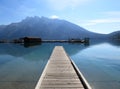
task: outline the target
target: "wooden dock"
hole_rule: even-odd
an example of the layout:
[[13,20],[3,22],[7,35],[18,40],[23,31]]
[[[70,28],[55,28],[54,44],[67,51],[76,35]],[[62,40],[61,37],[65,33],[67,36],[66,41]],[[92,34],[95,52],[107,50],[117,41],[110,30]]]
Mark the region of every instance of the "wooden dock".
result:
[[91,89],[91,88],[85,79],[76,66],[70,59],[65,51],[62,46],[56,46],[53,51],[51,57],[50,55],[50,59],[49,59],[47,64],[38,82],[35,88],[36,89]]

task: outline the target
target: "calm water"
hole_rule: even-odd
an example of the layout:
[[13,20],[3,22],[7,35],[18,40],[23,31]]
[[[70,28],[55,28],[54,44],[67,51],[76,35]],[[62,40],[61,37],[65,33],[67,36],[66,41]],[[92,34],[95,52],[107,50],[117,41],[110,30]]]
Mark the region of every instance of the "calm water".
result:
[[25,45],[25,48],[24,45],[16,44],[0,44],[0,89],[34,89],[35,86],[43,70],[54,47],[54,46],[59,45],[64,46],[65,50],[74,61],[80,70],[88,81],[92,87],[94,89],[120,89],[120,43],[116,42],[109,42],[96,41],[96,43],[95,44],[93,40],[89,46],[82,44],[70,44],[64,43],[66,44],[60,43],[53,43],[55,44],[46,43],[39,45],[29,47]]

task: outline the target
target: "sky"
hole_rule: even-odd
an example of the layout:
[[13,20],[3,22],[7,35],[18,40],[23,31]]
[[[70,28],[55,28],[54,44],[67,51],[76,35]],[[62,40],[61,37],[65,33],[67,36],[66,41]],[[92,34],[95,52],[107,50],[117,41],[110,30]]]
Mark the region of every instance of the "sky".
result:
[[90,31],[94,32],[107,34],[112,32],[120,30],[120,0],[0,0],[0,25],[6,25],[14,22],[18,22],[25,18],[29,16],[30,17],[38,16],[40,17],[42,16],[47,17],[53,19],[63,19],[78,25]]

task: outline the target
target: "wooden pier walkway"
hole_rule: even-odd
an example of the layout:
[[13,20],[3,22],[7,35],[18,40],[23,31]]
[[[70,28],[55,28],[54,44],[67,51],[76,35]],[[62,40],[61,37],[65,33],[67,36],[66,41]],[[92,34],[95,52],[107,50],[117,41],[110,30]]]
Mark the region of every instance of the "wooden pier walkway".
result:
[[76,71],[79,69],[74,69],[77,67],[75,66],[74,65],[74,64],[67,55],[67,54],[63,48],[62,46],[56,46],[53,51],[52,55],[51,55],[45,68],[35,88],[36,89],[91,89],[88,83],[86,85],[86,80],[81,77],[82,76],[78,74],[80,74],[79,72],[81,71]]

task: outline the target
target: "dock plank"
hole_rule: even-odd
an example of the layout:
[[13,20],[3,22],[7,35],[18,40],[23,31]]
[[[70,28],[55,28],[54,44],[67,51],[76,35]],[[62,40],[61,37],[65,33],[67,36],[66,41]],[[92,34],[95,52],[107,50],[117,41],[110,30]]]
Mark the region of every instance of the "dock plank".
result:
[[41,75],[40,79],[37,84],[35,88],[36,89],[85,89],[78,76],[72,65],[70,60],[68,56],[67,55],[67,54],[62,46],[56,46],[53,51],[51,56],[50,57],[50,58],[44,70],[42,75]]

